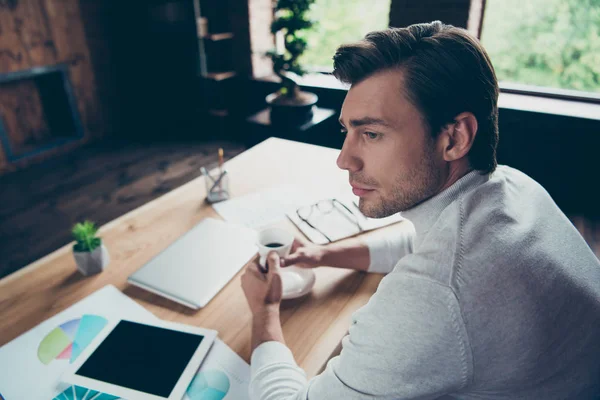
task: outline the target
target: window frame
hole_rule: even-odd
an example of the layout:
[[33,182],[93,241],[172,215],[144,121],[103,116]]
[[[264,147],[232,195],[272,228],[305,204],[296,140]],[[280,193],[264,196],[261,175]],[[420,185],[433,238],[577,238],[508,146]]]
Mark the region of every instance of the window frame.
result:
[[[570,89],[555,88],[548,86],[538,86],[529,84],[506,81],[498,81],[500,93],[520,95],[536,98],[552,99],[577,103],[584,103],[600,105],[600,92],[582,91]],[[298,81],[301,86],[334,89],[347,90],[347,85],[342,84],[333,77],[331,69],[321,67],[307,66],[307,74]],[[468,26],[468,30],[480,40],[483,28],[483,24],[487,0],[471,0],[469,11]],[[252,76],[256,79],[261,80],[261,76]],[[262,76],[262,79],[268,79],[268,76]],[[557,114],[562,115],[562,112],[554,111]],[[557,102],[556,111],[560,107]],[[398,0],[392,0],[391,8],[393,3]],[[254,0],[257,1],[270,1],[268,0]]]
[[[549,86],[540,86],[523,83],[504,81],[498,81],[500,91],[503,93],[517,94],[522,95],[578,102],[583,102],[587,103],[600,104],[600,92],[583,91],[571,89],[556,88]],[[480,7],[480,14],[476,29],[477,33],[477,39],[481,41],[487,0],[472,0],[471,7],[474,7],[474,3],[478,2],[478,7]]]
[[600,104],[600,93],[584,91],[565,89],[543,86],[537,86],[525,84],[502,81],[499,81],[499,85],[501,92],[506,93],[518,94],[532,96],[555,99],[589,103]]

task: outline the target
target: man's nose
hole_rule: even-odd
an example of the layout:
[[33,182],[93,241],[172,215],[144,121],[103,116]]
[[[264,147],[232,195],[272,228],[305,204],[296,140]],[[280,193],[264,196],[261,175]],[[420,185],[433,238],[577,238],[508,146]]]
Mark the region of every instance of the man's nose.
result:
[[351,172],[355,172],[361,169],[361,163],[356,153],[355,146],[349,132],[345,139],[343,144],[342,149],[337,159],[336,164],[340,169],[347,170]]

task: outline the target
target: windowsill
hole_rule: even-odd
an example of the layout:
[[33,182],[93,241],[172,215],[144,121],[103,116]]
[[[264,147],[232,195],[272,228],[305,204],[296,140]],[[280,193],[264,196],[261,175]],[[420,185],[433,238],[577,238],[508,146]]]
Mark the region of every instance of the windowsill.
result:
[[300,85],[308,87],[316,87],[333,89],[346,91],[349,89],[350,85],[342,83],[332,75],[328,74],[316,73],[310,73],[305,75],[300,78]]
[[529,95],[509,93],[501,93],[499,99],[498,104],[499,108],[533,112],[547,114],[580,118],[595,120],[600,120],[600,104],[571,100],[551,98]]
[[[298,82],[302,87],[309,88],[313,87],[316,88],[320,88],[333,89],[343,91],[348,91],[349,85],[344,84],[337,80],[333,75],[317,73],[309,73],[298,78]],[[271,75],[267,76],[261,77],[255,79],[260,81],[273,82],[279,82],[279,78],[275,75]]]
[[[525,94],[521,94],[501,92],[499,98],[498,105],[500,109],[507,109],[570,117],[596,120],[600,120],[600,104],[582,101],[561,99]],[[315,73],[317,74],[307,74],[300,78],[299,82],[301,86],[311,88],[309,87],[324,88],[345,91],[350,87],[340,82],[331,75]],[[260,79],[271,81],[276,81],[277,77],[268,77]]]

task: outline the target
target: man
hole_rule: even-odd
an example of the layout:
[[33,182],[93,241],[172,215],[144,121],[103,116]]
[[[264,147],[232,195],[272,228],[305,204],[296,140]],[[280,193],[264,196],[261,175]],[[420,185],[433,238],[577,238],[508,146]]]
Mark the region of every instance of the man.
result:
[[[498,84],[490,61],[482,46],[465,31],[436,22],[374,32],[358,43],[339,47],[334,59],[334,76],[351,85],[343,105],[340,121],[346,136],[337,164],[349,172],[349,180],[364,215],[381,218],[401,211],[414,225],[415,235],[393,235],[383,239],[353,239],[325,246],[300,246],[284,261],[273,254],[269,257],[270,273],[261,275],[255,263],[248,266],[241,282],[253,314],[251,398],[256,399],[426,399],[449,398],[472,399],[600,399],[600,262],[540,184],[515,169],[496,165]],[[330,360],[325,371],[308,382],[284,343],[279,317],[281,294],[280,267],[293,264],[309,267],[324,265],[387,273],[367,305],[354,314],[340,355]]]

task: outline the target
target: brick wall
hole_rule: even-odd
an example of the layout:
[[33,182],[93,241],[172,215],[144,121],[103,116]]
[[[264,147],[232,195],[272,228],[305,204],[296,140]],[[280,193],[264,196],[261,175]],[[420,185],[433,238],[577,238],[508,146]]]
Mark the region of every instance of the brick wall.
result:
[[273,75],[271,59],[265,56],[266,52],[274,47],[274,41],[273,36],[270,31],[270,26],[273,20],[273,12],[271,0],[249,0],[248,4],[249,8],[250,24],[251,49],[252,53],[252,65],[254,77],[264,77]]

